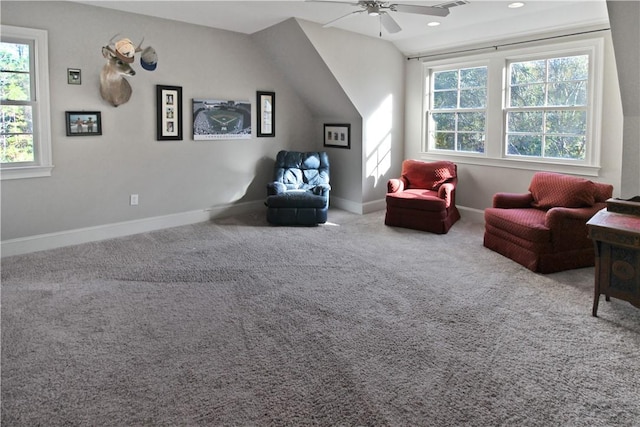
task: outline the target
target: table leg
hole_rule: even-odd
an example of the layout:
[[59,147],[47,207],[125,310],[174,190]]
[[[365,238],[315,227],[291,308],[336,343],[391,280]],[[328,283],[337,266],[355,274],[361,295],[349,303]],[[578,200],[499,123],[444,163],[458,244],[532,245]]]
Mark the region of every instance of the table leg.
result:
[[600,246],[598,241],[594,241],[595,253],[595,266],[594,289],[594,299],[592,311],[592,316],[597,318],[597,312],[599,303],[600,293],[600,272],[601,268],[600,261]]

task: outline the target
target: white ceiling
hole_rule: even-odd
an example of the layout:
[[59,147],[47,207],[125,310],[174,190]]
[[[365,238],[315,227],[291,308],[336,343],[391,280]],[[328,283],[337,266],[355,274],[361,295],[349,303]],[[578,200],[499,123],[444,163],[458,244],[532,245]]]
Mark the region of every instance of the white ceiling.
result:
[[[526,6],[516,9],[507,7],[511,0],[470,0],[468,4],[451,8],[449,16],[442,18],[411,14],[392,12],[392,16],[403,30],[391,35],[382,28],[382,39],[392,42],[406,55],[485,41],[503,40],[528,34],[600,25],[608,26],[608,16],[605,0],[523,0]],[[350,0],[328,2],[298,0],[278,1],[259,0],[255,1],[234,0],[218,1],[157,1],[153,0],[119,1],[79,1],[77,2],[103,7],[185,22],[242,33],[251,34],[269,27],[292,17],[323,24],[359,9]],[[379,19],[362,13],[353,15],[338,22],[334,27],[373,37],[379,37],[380,27]],[[431,6],[441,4],[445,0],[427,1],[401,1],[397,3]],[[426,26],[430,21],[439,21],[442,25],[435,27]]]

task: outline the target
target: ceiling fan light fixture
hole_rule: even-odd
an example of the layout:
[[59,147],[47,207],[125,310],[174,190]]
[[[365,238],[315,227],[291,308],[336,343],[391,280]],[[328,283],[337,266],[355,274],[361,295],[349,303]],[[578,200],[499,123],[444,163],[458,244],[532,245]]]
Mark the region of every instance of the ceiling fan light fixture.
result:
[[427,26],[432,27],[436,27],[440,25],[441,25],[441,23],[437,21],[433,21],[428,23],[427,22]]
[[522,7],[526,4],[522,2],[513,2],[509,4],[508,7],[513,9]]
[[368,7],[367,8],[367,14],[370,16],[378,16],[380,15],[380,11],[379,7],[375,6],[370,6]]

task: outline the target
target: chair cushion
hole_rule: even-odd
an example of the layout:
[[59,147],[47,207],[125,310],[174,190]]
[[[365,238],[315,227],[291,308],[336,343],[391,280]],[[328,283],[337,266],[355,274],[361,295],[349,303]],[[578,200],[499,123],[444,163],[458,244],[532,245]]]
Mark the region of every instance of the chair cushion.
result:
[[419,189],[410,189],[395,193],[388,193],[386,197],[386,203],[388,208],[398,207],[401,208],[438,212],[446,210],[446,201],[438,197],[438,191]]
[[283,183],[287,189],[306,189],[321,184],[329,184],[329,160],[326,152],[300,152],[286,151],[282,150],[277,154],[274,170],[274,177],[273,181]]
[[497,208],[487,208],[485,211],[485,222],[489,225],[530,242],[547,243],[551,241],[551,230],[545,226],[546,211],[538,209],[526,208],[503,209]]
[[273,208],[326,208],[327,198],[322,196],[316,195],[308,191],[289,191],[277,195],[267,196],[267,206]]
[[408,188],[419,188],[433,190],[437,190],[440,185],[456,176],[455,164],[447,161],[426,162],[424,161],[408,159],[403,162],[402,169],[402,175],[408,183]]
[[585,179],[561,174],[545,172],[538,172],[533,177],[529,189],[534,199],[532,206],[539,208],[546,209],[554,207],[565,207],[572,208],[592,206],[595,202],[595,198],[597,191],[596,185],[592,181]]
[[601,202],[605,202],[612,197],[613,190],[613,186],[609,184],[595,183],[596,187],[595,200],[596,203]]

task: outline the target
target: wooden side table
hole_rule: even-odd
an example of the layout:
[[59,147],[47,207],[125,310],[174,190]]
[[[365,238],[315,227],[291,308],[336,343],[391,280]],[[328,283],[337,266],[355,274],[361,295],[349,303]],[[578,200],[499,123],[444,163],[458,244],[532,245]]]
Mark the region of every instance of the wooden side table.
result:
[[613,212],[604,208],[591,218],[587,223],[590,238],[594,240],[595,250],[595,288],[592,315],[596,317],[600,295],[604,294],[607,301],[612,297],[624,300],[640,308],[640,216],[627,213]]

